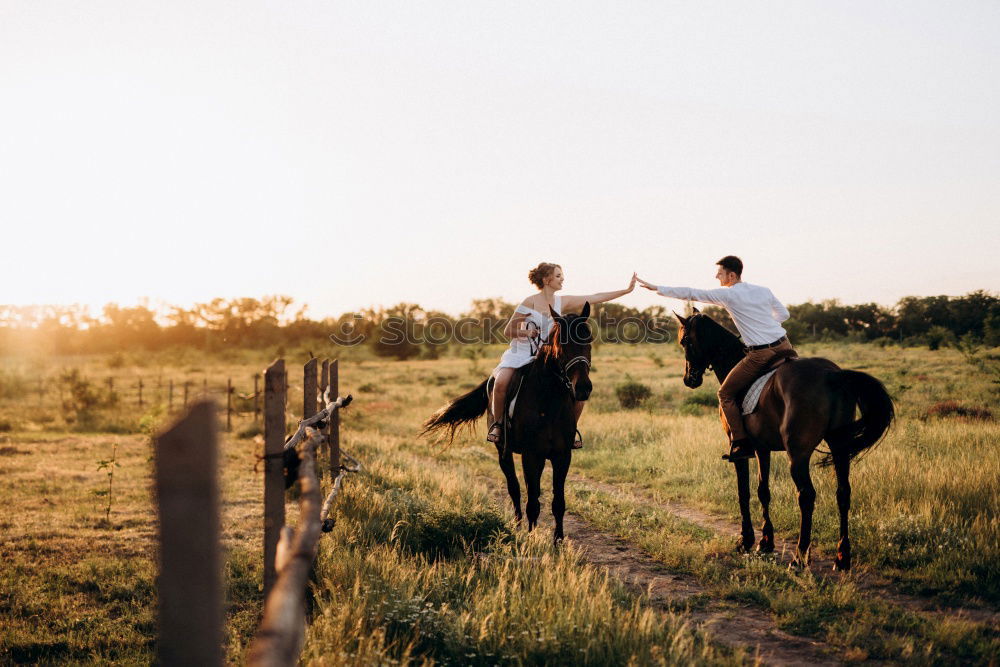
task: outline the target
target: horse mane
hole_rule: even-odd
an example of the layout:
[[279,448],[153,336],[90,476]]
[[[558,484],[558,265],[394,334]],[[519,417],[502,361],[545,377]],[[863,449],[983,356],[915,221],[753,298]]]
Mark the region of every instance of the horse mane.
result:
[[692,320],[698,317],[698,322],[704,322],[701,333],[708,333],[712,340],[703,342],[717,342],[723,347],[739,347],[742,352],[743,345],[738,337],[708,315],[700,312],[691,317]]
[[561,325],[556,320],[550,330],[549,337],[549,342],[543,344],[542,349],[543,355],[546,362],[551,359],[557,359],[561,356],[562,352],[560,341]]

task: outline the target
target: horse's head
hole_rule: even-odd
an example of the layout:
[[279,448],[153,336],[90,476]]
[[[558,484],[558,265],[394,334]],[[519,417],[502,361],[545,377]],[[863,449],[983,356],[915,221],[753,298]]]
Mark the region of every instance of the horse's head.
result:
[[702,384],[704,372],[709,367],[710,362],[706,355],[705,349],[699,335],[703,328],[701,324],[707,317],[694,309],[694,315],[686,318],[674,313],[679,322],[678,340],[685,353],[685,372],[682,380],[686,386],[693,389],[698,387]]
[[589,375],[591,363],[591,348],[593,339],[588,320],[590,313],[590,304],[586,303],[580,315],[570,314],[563,316],[557,314],[552,310],[552,315],[555,320],[548,348],[548,356],[571,390],[575,400],[584,401],[588,399],[593,388]]

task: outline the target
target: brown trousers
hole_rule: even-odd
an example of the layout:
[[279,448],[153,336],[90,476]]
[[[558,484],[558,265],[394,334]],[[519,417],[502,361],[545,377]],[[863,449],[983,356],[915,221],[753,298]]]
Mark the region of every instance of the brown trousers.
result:
[[793,349],[790,343],[786,340],[777,346],[748,352],[746,356],[729,373],[719,388],[718,393],[720,408],[730,432],[731,439],[735,441],[747,437],[743,422],[742,407],[740,401],[742,393],[758,378],[777,353]]

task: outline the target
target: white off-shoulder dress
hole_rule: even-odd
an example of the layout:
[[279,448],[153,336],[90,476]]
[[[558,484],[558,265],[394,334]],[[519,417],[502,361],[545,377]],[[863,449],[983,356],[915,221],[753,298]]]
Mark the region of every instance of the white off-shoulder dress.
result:
[[[549,314],[540,312],[521,304],[515,309],[515,313],[521,313],[526,315],[525,322],[531,324],[524,324],[530,328],[532,324],[539,330],[541,338],[532,339],[513,337],[508,348],[502,356],[499,363],[493,371],[494,376],[501,368],[519,368],[534,360],[535,347],[540,340],[547,340],[554,323],[553,319]],[[561,297],[556,294],[553,307],[556,313],[561,315]]]

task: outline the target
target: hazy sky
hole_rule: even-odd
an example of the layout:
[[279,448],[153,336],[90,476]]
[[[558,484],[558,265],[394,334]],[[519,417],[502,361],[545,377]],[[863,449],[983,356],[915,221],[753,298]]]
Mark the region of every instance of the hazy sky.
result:
[[[1000,229],[1000,2],[978,2],[468,2],[214,2],[0,0],[0,221],[3,231],[0,303],[133,303],[140,297],[182,304],[219,297],[289,294],[318,316],[403,300],[458,313],[477,297],[523,298],[533,291],[525,275],[540,260],[563,264],[568,294],[623,287],[632,270],[657,283],[713,286],[714,261],[728,252],[744,257],[746,281],[768,284],[787,303],[826,298],[892,303],[902,295],[961,294],[978,288],[1000,291],[996,268]],[[673,304],[642,290],[623,299],[629,305]]]

